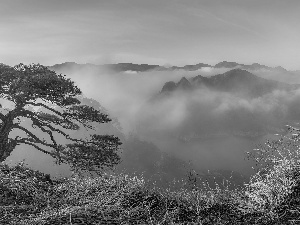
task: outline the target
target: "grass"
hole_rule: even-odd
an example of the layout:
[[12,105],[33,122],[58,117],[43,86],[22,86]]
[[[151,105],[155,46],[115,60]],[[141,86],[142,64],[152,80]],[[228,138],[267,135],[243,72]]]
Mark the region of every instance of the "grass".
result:
[[124,174],[116,175],[110,175],[104,174],[100,177],[95,178],[75,176],[68,179],[53,180],[53,184],[45,178],[45,174],[32,170],[21,164],[13,167],[1,164],[0,171],[0,224],[55,224],[181,224],[300,224],[300,155],[299,134],[299,130],[294,129],[291,136],[282,137],[279,141],[269,142],[251,155],[258,162],[258,171],[251,179],[249,183],[240,188],[232,190],[225,188],[199,188],[192,183],[190,178],[183,184],[181,189],[174,191],[147,186],[141,177],[130,177]]

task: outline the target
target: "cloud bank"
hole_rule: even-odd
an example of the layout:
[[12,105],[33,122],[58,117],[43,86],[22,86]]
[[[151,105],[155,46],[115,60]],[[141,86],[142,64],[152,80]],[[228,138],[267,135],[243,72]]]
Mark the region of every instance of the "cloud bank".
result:
[[[202,168],[228,168],[247,171],[249,164],[244,162],[244,151],[250,151],[258,143],[263,143],[269,133],[278,133],[284,131],[284,126],[289,122],[300,119],[300,90],[290,92],[276,90],[265,95],[254,98],[206,89],[199,89],[189,93],[181,91],[172,93],[167,96],[158,95],[165,82],[170,81],[178,82],[183,76],[189,79],[198,75],[209,76],[226,72],[226,69],[210,69],[205,68],[197,71],[189,72],[181,70],[175,71],[152,71],[140,73],[132,73],[128,72],[116,73],[107,70],[73,71],[63,71],[76,82],[86,96],[96,100],[107,109],[111,115],[118,118],[126,135],[134,131],[141,139],[152,142],[164,151],[173,153],[187,160],[192,160]],[[262,78],[271,76],[262,71],[256,71]],[[283,78],[275,74],[272,78],[279,80]]]
[[[94,99],[107,109],[110,117],[115,117],[121,124],[125,137],[133,133],[139,138],[152,143],[161,150],[186,161],[190,161],[199,169],[226,169],[238,171],[246,174],[250,174],[251,163],[244,160],[244,152],[252,150],[256,144],[265,142],[266,138],[270,138],[269,134],[283,132],[284,125],[300,119],[300,90],[289,91],[291,92],[275,90],[265,95],[253,98],[242,95],[203,88],[189,92],[183,91],[178,91],[165,95],[159,93],[166,81],[178,82],[183,76],[189,79],[198,75],[209,76],[226,72],[229,69],[213,69],[203,68],[197,71],[186,71],[182,70],[168,71],[151,71],[139,73],[125,72],[117,73],[107,70],[91,68],[86,69],[74,68],[62,68],[58,71],[70,77],[80,88],[86,97]],[[38,167],[44,166],[49,159],[39,155],[39,161],[29,161]],[[25,157],[23,148],[17,150],[18,159]],[[101,133],[107,132],[110,126],[100,126]],[[260,77],[267,77],[271,75],[258,70]],[[273,75],[273,79],[282,79],[282,74],[279,76]],[[28,150],[28,155],[33,156],[35,151]],[[130,148],[130,144],[125,144],[125,148]],[[46,168],[51,168],[50,163]]]

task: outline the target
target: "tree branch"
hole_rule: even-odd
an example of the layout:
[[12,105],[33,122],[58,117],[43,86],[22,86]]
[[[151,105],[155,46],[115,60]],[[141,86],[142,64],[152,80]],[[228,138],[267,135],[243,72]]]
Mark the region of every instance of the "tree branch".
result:
[[33,139],[35,143],[43,144],[43,145],[54,148],[56,146],[53,144],[49,144],[44,141],[43,141],[31,132],[25,128],[18,125],[19,124],[15,124],[14,123],[13,128],[15,128],[19,129],[23,131]]
[[17,143],[21,143],[33,146],[34,147],[38,150],[44,153],[53,156],[51,157],[55,157],[55,154],[52,153],[44,150],[38,146],[34,143],[30,142],[30,140],[25,138],[21,138],[23,139],[17,139],[17,141],[16,139]]
[[[70,116],[70,114],[62,113],[42,103],[26,102],[26,105],[38,106],[43,107],[48,110],[63,118],[63,120],[66,120],[64,121],[71,124],[72,123],[74,123],[68,118],[66,117]],[[80,122],[79,120],[76,121]],[[73,117],[72,119],[74,119]]]
[[[54,131],[52,132],[56,132],[62,135],[67,139],[73,141],[78,141],[78,139],[72,138],[71,138],[69,134],[66,133],[60,129],[53,127],[51,124],[43,122],[39,117],[37,118],[31,118],[34,123],[34,125],[38,126],[39,128],[44,127],[46,127],[50,129],[51,131],[47,130],[42,130],[48,133],[49,132]],[[51,136],[50,133],[49,136]]]
[[[73,141],[75,141],[78,139],[74,139],[72,138],[66,133],[60,129],[53,127],[51,124],[44,122],[45,119],[36,114],[31,111],[27,110],[22,110],[24,111],[19,111],[18,115],[17,113],[17,117],[19,116],[28,118],[32,120],[33,124],[40,128],[43,127],[41,126],[47,127],[52,131],[54,131],[62,135],[66,138]],[[43,130],[44,131],[48,133],[51,138],[53,140],[52,134],[49,133],[51,131]],[[52,120],[48,122],[52,122],[57,125],[61,126],[60,124],[55,122],[55,121]],[[56,141],[53,141],[53,142],[54,143]]]
[[62,117],[65,119],[64,115],[62,115],[64,114],[60,112],[42,103],[27,102],[26,101],[26,105],[39,106],[43,107]]

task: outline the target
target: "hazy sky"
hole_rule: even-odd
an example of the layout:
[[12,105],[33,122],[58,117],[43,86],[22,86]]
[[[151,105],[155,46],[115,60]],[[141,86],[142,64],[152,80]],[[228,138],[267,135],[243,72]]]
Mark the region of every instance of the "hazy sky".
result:
[[48,65],[70,61],[81,63],[89,62],[98,64],[107,63],[124,62],[183,65],[201,62],[212,64],[225,60],[243,63],[252,63],[256,62],[272,66],[280,65],[288,69],[300,69],[300,0],[294,0],[130,0],[5,0],[0,0],[0,61],[10,65],[33,62]]

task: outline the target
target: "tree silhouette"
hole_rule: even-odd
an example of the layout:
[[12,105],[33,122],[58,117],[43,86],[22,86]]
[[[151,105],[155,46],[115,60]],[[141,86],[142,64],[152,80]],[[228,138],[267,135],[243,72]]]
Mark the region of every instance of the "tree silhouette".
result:
[[[26,65],[22,64],[12,67],[0,63],[0,98],[11,103],[12,107],[4,109],[0,104],[0,162],[2,162],[10,155],[17,145],[23,144],[32,146],[37,150],[49,155],[56,159],[58,163],[68,163],[73,168],[84,170],[95,170],[102,169],[106,167],[112,167],[120,161],[117,151],[121,143],[118,138],[111,135],[100,135],[94,134],[84,138],[76,138],[71,134],[73,130],[84,129],[94,129],[93,123],[106,123],[111,121],[108,116],[89,106],[81,104],[77,97],[81,95],[81,91],[71,80],[60,74],[57,74],[46,67],[39,64]],[[63,145],[58,141],[62,136],[68,143]],[[12,135],[16,129],[20,135]],[[25,126],[23,121],[27,121],[30,125]]]

